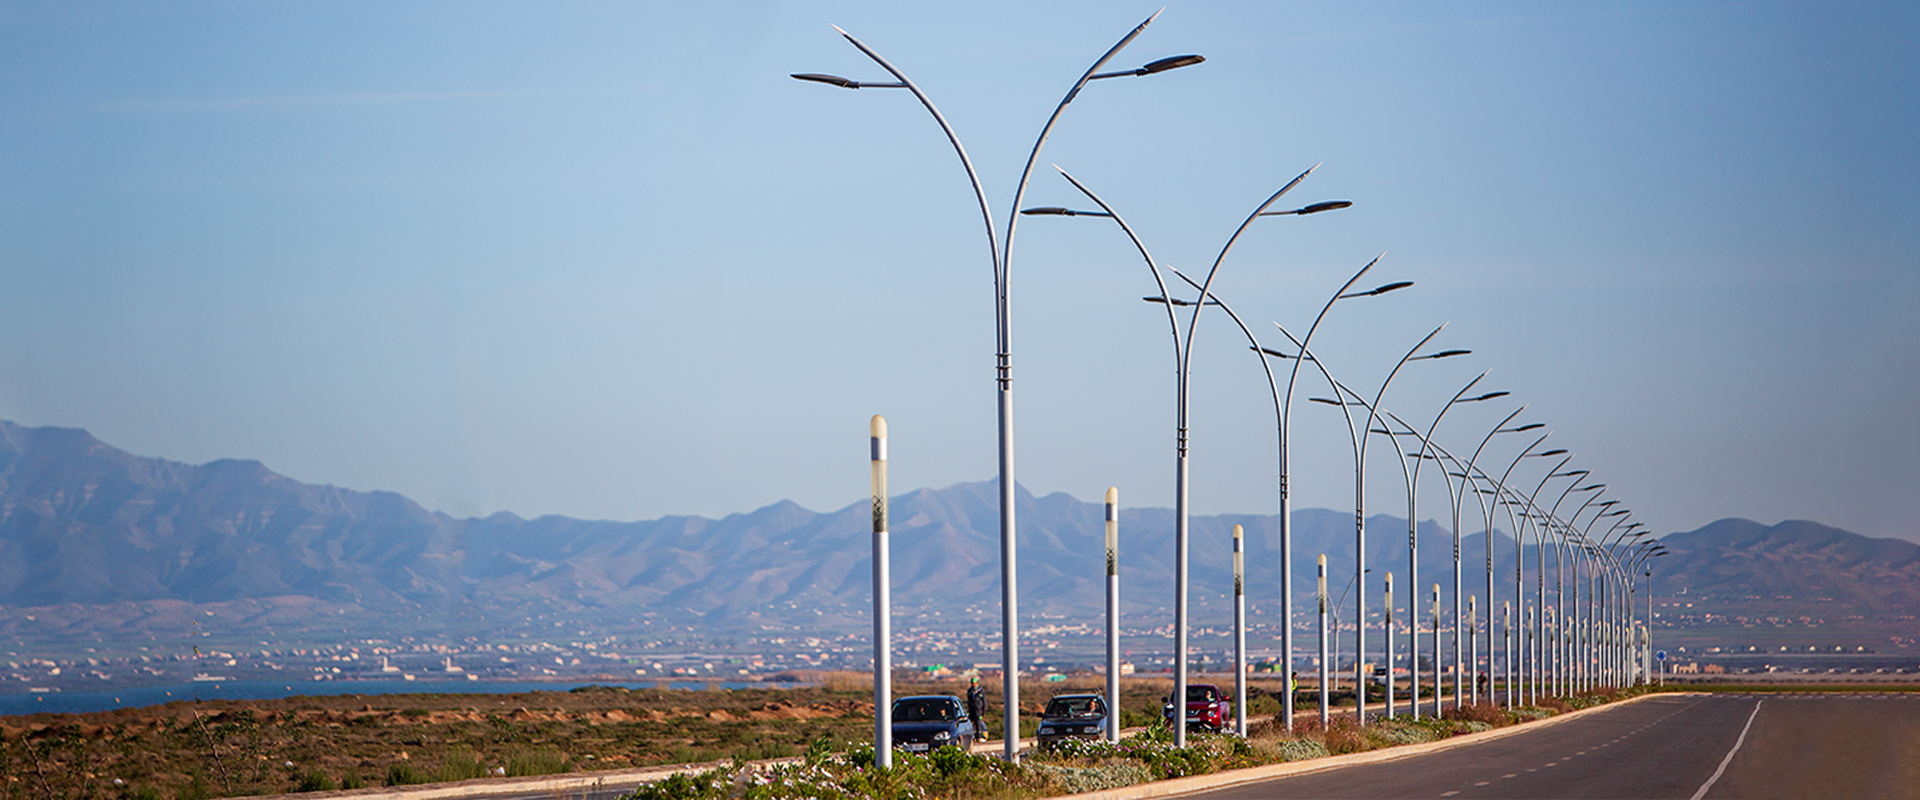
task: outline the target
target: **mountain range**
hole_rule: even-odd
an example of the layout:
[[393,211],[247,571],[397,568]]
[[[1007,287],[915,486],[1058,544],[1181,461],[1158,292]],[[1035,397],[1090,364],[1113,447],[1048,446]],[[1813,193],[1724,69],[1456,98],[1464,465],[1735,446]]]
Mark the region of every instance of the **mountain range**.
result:
[[[359,620],[463,619],[476,626],[531,620],[554,611],[611,620],[646,618],[740,632],[861,624],[869,602],[869,514],[865,498],[833,512],[815,512],[786,501],[717,519],[681,515],[640,522],[587,521],[553,515],[528,520],[505,512],[464,520],[427,510],[402,495],[305,484],[275,473],[257,461],[223,460],[197,465],[129,454],[75,428],[27,427],[0,420],[0,607],[34,608],[254,602],[301,608]],[[1920,545],[1896,539],[1874,539],[1802,520],[1768,526],[1739,518],[1662,538],[1672,555],[1658,561],[1658,590],[1705,598],[1821,601],[1873,614],[1920,608]],[[914,491],[891,498],[893,598],[901,615],[987,629],[998,623],[999,579],[997,485],[990,481]],[[1059,493],[1036,497],[1019,488],[1021,611],[1035,617],[1084,617],[1103,609],[1103,506]],[[1248,600],[1256,617],[1268,615],[1278,592],[1278,516],[1227,514],[1192,519],[1192,595],[1199,620],[1225,613],[1231,586],[1230,528],[1245,525]],[[1123,600],[1128,614],[1165,614],[1173,591],[1172,510],[1124,507],[1121,518]],[[1304,508],[1293,513],[1297,598],[1311,595],[1313,554],[1328,554],[1333,593],[1352,578],[1353,514]],[[1370,583],[1388,569],[1405,576],[1407,521],[1383,515],[1368,518]],[[1421,585],[1451,584],[1453,535],[1431,520],[1419,525]],[[1469,591],[1484,585],[1486,535],[1463,537]],[[1511,585],[1514,542],[1496,529],[1492,536],[1498,586]]]

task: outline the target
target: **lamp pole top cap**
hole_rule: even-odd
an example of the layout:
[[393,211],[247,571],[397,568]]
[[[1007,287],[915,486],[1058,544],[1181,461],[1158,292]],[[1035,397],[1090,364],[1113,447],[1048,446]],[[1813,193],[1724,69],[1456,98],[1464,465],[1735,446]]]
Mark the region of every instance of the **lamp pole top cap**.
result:
[[1117,505],[1118,501],[1118,496],[1117,487],[1111,487],[1106,491],[1105,498],[1106,505]]
[[1243,525],[1239,524],[1235,524],[1233,528],[1233,536],[1235,539],[1239,539],[1243,537]]
[[887,438],[887,423],[883,416],[876,414],[871,419],[870,431],[873,438]]

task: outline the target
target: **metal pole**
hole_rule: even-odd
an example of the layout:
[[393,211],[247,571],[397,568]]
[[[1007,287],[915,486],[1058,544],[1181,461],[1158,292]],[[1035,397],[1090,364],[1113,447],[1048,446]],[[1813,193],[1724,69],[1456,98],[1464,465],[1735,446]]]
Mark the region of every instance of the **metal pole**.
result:
[[1318,620],[1319,626],[1319,680],[1320,720],[1321,730],[1325,731],[1329,723],[1330,679],[1328,640],[1328,596],[1326,574],[1327,563],[1325,553],[1318,556],[1317,579]]
[[1513,639],[1515,632],[1512,615],[1512,607],[1510,601],[1502,601],[1502,620],[1501,625],[1502,645],[1505,650],[1505,659],[1501,676],[1505,682],[1506,705],[1510,708],[1515,705],[1515,685],[1514,674],[1517,667]]
[[1468,594],[1467,628],[1468,650],[1472,657],[1469,663],[1469,705],[1479,705],[1479,689],[1477,681],[1479,674],[1479,654],[1477,642],[1478,635],[1477,622],[1477,595]]
[[1120,726],[1120,677],[1119,580],[1117,572],[1118,548],[1117,487],[1109,487],[1105,500],[1105,535],[1107,602],[1107,702],[1108,707],[1107,740],[1113,743],[1119,742]]
[[1238,736],[1245,738],[1247,734],[1246,710],[1247,686],[1244,579],[1243,526],[1237,523],[1233,529],[1234,614],[1235,688],[1235,729]]
[[874,415],[870,422],[871,479],[872,491],[872,546],[874,681],[874,725],[876,766],[883,770],[891,767],[891,722],[890,593],[887,476],[887,427],[883,416]]
[[1156,11],[1105,52],[1076,82],[1059,103],[1035,141],[1017,187],[1004,242],[998,241],[985,193],[967,153],[948,122],[921,89],[883,57],[838,26],[833,26],[846,40],[893,76],[898,84],[866,84],[828,76],[795,74],[794,78],[837,85],[847,88],[904,88],[909,90],[938,123],[960,160],[974,192],[984,226],[994,272],[996,332],[997,432],[998,438],[1003,607],[1003,705],[1007,713],[1004,759],[1018,762],[1018,646],[1015,517],[1015,489],[1012,409],[1010,279],[1012,247],[1020,203],[1039,153],[1063,111],[1089,81],[1100,78],[1150,74],[1203,61],[1195,55],[1153,70],[1153,66],[1099,75],[1097,71],[1139,35],[1159,15]]
[[[1176,303],[1168,291],[1159,266],[1125,220],[1095,193],[1064,170],[1055,169],[1077,189],[1101,207],[1103,216],[1112,218],[1128,236],[1146,261],[1165,300],[1174,339],[1177,371],[1176,432],[1176,566],[1174,695],[1179,706],[1173,741],[1179,748],[1186,745],[1185,696],[1188,680],[1188,625],[1189,481],[1189,389],[1190,357],[1200,311],[1208,304],[1210,285],[1221,263],[1241,233],[1272,204],[1311,173],[1311,168],[1272,195],[1246,219],[1220,252],[1204,280],[1183,336],[1174,309]],[[1311,213],[1306,208],[1292,213]]]
[[[1188,490],[1189,468],[1186,446],[1186,430],[1183,423],[1178,432],[1178,441],[1176,501],[1175,606],[1174,745],[1178,747],[1186,747],[1186,694],[1188,682],[1188,562],[1189,540]],[[1181,406],[1185,404],[1185,376],[1181,375]]]
[[1443,716],[1441,693],[1440,668],[1441,589],[1439,583],[1434,583],[1432,599],[1433,641],[1433,663],[1435,670],[1433,685],[1433,716],[1437,719]]
[[1394,660],[1393,640],[1394,634],[1393,578],[1392,572],[1386,572],[1385,577],[1385,585],[1383,601],[1385,613],[1385,625],[1383,636],[1384,661],[1385,665],[1384,698],[1385,718],[1391,718],[1394,713],[1394,680],[1393,676]]

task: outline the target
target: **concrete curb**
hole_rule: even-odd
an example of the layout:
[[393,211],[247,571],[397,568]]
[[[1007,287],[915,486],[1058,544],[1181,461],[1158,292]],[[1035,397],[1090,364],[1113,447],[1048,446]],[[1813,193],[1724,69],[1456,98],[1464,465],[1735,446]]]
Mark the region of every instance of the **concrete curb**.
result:
[[1648,693],[1624,700],[1558,715],[1544,719],[1415,745],[1404,745],[1369,751],[1146,783],[1062,797],[1053,800],[1145,800],[1176,796],[1349,766],[1390,761],[1480,743],[1535,730],[1586,715],[1617,708],[1648,697],[1663,696],[1662,693]]

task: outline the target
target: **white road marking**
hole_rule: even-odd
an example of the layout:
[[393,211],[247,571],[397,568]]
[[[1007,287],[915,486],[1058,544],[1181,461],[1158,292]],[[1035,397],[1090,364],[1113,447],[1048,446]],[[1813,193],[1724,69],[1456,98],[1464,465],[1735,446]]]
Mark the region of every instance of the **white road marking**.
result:
[[1702,800],[1710,789],[1724,773],[1732,759],[1741,747],[1764,700],[1757,700],[1755,707],[1736,742],[1712,775],[1692,796],[1690,800]]
[[1448,797],[1460,794],[1458,790],[1451,791],[1445,792],[1440,795],[1442,797]]

